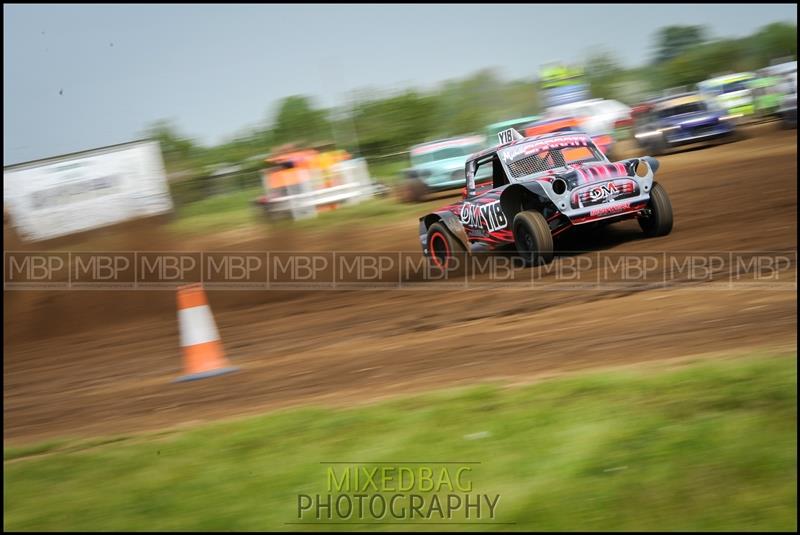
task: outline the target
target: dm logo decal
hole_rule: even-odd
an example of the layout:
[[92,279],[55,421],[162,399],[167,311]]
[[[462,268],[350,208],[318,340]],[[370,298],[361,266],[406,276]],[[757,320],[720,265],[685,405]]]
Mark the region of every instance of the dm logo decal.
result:
[[611,198],[619,192],[619,191],[612,181],[609,183],[592,188],[589,192],[589,196],[591,201],[595,202],[599,201],[603,199]]
[[463,224],[472,228],[484,228],[489,232],[494,232],[498,230],[506,228],[508,224],[507,218],[503,212],[499,201],[495,201],[487,204],[480,204],[464,203],[461,208],[460,215],[460,219]]

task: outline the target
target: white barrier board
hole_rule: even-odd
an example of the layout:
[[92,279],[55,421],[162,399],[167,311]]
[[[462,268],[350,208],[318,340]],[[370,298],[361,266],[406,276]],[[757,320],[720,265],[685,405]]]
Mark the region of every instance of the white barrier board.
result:
[[4,209],[8,211],[19,236],[25,241],[38,241],[98,228],[133,219],[168,213],[173,208],[159,145],[157,141],[142,141],[11,166],[4,168]]

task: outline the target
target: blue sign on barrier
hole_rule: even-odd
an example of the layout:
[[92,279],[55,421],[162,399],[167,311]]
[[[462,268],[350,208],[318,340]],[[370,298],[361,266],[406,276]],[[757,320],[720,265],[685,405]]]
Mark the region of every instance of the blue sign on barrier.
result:
[[543,90],[543,94],[545,106],[549,107],[576,102],[589,99],[590,95],[587,84],[574,84],[566,86],[556,87]]

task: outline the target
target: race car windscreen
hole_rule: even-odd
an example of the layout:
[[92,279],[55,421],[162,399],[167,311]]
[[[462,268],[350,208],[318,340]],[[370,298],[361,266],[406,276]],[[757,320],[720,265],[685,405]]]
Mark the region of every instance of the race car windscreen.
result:
[[706,111],[706,108],[703,103],[699,102],[689,103],[662,109],[659,113],[660,118],[666,118],[686,114],[702,112]]
[[747,81],[743,80],[725,84],[724,84],[722,89],[722,93],[731,93],[731,92],[747,90],[748,88]]
[[598,149],[592,144],[587,144],[583,146],[571,147],[549,148],[518,158],[507,164],[508,170],[513,178],[518,178],[572,165],[590,162],[604,161],[604,158]]

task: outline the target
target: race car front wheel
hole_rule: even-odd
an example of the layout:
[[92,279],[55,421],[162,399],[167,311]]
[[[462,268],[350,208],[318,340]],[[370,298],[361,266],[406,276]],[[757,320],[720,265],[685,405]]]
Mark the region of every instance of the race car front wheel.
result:
[[673,215],[671,202],[666,192],[659,183],[654,182],[650,194],[650,200],[645,211],[645,215],[639,217],[639,223],[646,236],[651,237],[664,236],[671,232],[673,225]]
[[520,211],[515,217],[513,223],[513,233],[518,254],[521,256],[526,266],[545,264],[550,262],[553,257],[553,241],[551,232],[546,220],[539,211]]
[[466,250],[461,242],[454,237],[445,227],[442,223],[438,222],[431,225],[427,233],[427,253],[433,265],[441,269],[449,269],[457,266],[459,261],[464,262],[464,254]]

